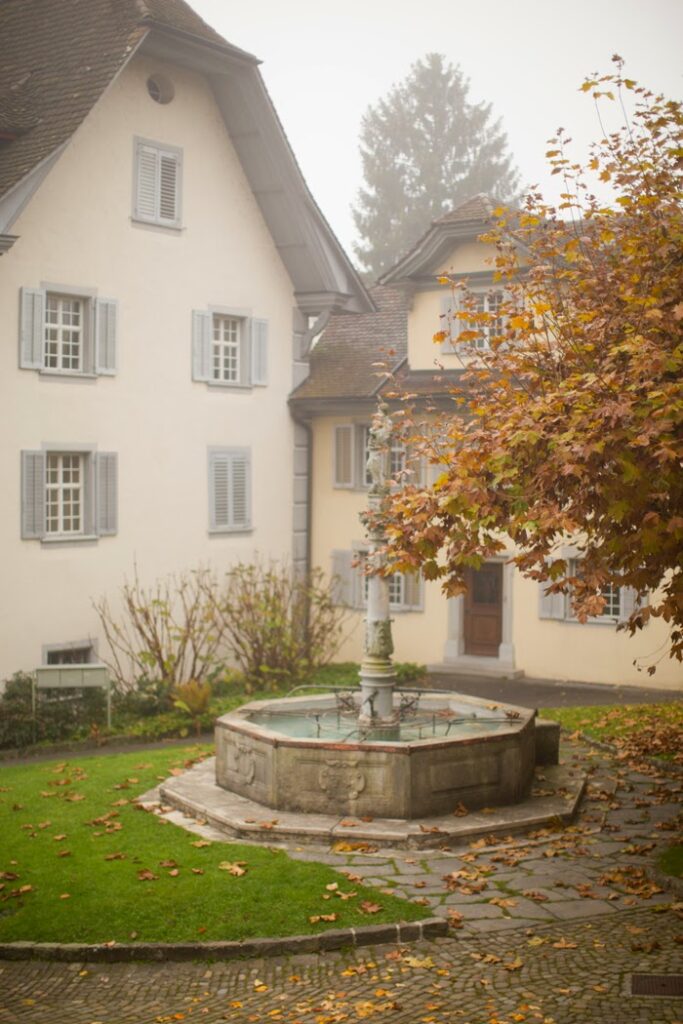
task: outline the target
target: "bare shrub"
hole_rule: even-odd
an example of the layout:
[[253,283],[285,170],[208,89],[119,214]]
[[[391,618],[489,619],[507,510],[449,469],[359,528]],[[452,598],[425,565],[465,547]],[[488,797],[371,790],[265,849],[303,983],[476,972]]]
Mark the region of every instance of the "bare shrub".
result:
[[346,609],[334,605],[332,586],[319,568],[306,573],[298,572],[289,566],[272,562],[267,564],[238,564],[227,574],[226,583],[215,601],[214,616],[231,654],[245,675],[247,693],[259,689],[275,689],[281,682],[307,678],[314,669],[330,661],[341,645],[343,623],[347,615]]
[[140,582],[136,566],[132,581],[126,581],[121,589],[122,613],[113,613],[106,596],[93,603],[110,650],[110,660],[104,659],[121,690],[127,689],[142,678],[158,686],[166,695],[174,687],[189,680],[203,681],[220,667],[220,652],[224,645],[224,625],[215,615],[215,578],[207,568],[173,574],[147,588]]

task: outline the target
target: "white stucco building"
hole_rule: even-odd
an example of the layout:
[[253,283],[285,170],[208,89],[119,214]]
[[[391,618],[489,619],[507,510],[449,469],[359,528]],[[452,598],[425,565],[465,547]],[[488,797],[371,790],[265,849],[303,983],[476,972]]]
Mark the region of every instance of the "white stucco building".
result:
[[142,581],[150,582],[175,570],[211,565],[220,574],[235,560],[273,557],[301,562],[306,556],[307,436],[291,419],[286,398],[304,371],[306,351],[316,320],[333,310],[364,311],[373,306],[306,186],[261,79],[257,59],[225,42],[181,0],[69,0],[8,0],[0,10],[3,56],[0,78],[0,402],[2,417],[0,531],[2,558],[0,677],[62,659],[97,660],[101,638],[91,600],[115,593],[136,564]]

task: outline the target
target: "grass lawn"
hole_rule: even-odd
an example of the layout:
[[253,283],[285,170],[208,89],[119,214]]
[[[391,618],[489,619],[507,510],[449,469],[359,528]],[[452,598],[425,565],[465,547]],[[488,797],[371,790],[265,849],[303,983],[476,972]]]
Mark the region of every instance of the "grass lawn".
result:
[[[209,843],[136,807],[131,800],[209,749],[198,746],[48,762],[0,768],[0,941],[32,940],[69,942],[235,940],[250,937],[308,933],[333,928],[420,919],[430,913],[423,907],[353,884],[327,866],[290,860],[284,852],[238,843]],[[334,920],[310,923],[311,916],[334,915]],[[355,893],[343,900],[337,892]]]
[[624,756],[640,757],[644,756],[657,757],[683,765],[683,701],[673,700],[669,703],[642,705],[616,705],[542,709],[541,716],[559,721],[563,727],[573,732],[578,731],[594,739],[613,744]]
[[658,867],[664,874],[678,878],[683,878],[683,844],[676,844],[669,847],[662,852],[658,859]]

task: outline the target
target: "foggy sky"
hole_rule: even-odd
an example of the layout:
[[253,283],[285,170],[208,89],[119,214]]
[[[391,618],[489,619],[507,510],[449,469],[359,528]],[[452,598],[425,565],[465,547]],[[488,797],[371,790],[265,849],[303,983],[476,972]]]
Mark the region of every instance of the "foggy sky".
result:
[[597,70],[607,74],[612,68],[610,57],[616,52],[626,59],[626,75],[674,99],[683,96],[683,0],[575,0],[569,5],[550,0],[476,0],[421,3],[416,0],[240,0],[188,0],[197,12],[228,40],[262,59],[261,71],[311,191],[350,256],[355,233],[350,208],[362,180],[358,141],[362,113],[408,73],[411,63],[430,52],[440,52],[463,69],[471,84],[470,100],[492,102],[494,116],[500,117],[524,184],[539,183],[547,197],[555,200],[561,188],[545,171],[545,142],[561,124],[575,140],[577,156],[583,157],[589,142],[601,134],[591,100],[577,91],[585,75]]

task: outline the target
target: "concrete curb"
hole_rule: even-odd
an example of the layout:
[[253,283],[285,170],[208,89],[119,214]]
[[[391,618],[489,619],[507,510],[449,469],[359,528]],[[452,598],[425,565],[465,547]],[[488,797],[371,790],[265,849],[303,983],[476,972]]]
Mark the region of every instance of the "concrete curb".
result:
[[0,961],[41,960],[72,962],[111,963],[141,961],[173,962],[200,960],[231,960],[243,958],[279,956],[312,953],[388,943],[398,944],[446,936],[449,931],[448,922],[442,918],[432,917],[421,921],[331,930],[312,935],[301,935],[278,938],[256,938],[241,942],[131,943],[97,944],[17,942],[0,944]]

